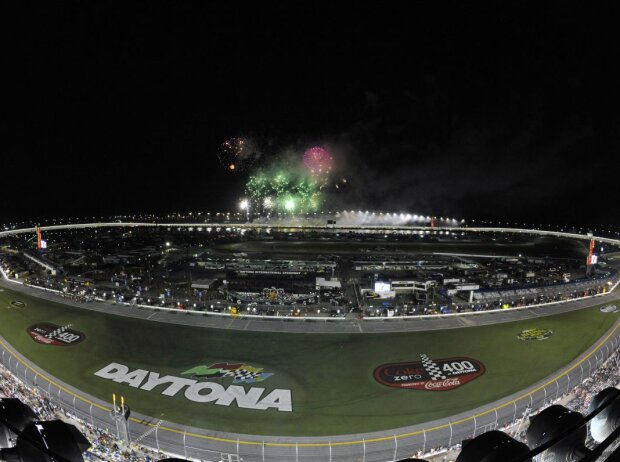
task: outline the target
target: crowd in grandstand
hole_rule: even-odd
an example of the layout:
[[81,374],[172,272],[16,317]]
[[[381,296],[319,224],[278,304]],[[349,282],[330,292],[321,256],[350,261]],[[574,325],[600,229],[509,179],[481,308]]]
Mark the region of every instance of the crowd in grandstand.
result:
[[595,395],[604,389],[610,387],[617,387],[620,382],[620,356],[616,350],[595,372],[585,379],[581,385],[575,388],[572,392],[574,398],[568,403],[567,407],[584,414],[588,414],[588,409],[592,399]]
[[152,462],[160,459],[164,456],[141,446],[133,445],[129,448],[121,444],[117,438],[106,431],[96,427],[72,415],[54,404],[36,388],[30,388],[26,386],[2,365],[0,365],[0,398],[16,398],[31,407],[40,420],[52,420],[59,419],[75,425],[91,443],[91,447],[84,455],[85,461],[100,462]]

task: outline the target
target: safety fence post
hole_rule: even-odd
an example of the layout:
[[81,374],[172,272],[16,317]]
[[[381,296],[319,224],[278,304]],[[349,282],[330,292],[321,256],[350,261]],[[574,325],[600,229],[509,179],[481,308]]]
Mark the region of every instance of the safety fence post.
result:
[[393,460],[396,461],[397,459],[398,442],[397,439],[396,435],[394,435],[395,446]]
[[513,421],[513,423],[516,419],[517,410],[516,401],[513,401],[514,408],[514,412]]
[[363,462],[367,461],[366,460],[366,443],[364,438],[363,440]]

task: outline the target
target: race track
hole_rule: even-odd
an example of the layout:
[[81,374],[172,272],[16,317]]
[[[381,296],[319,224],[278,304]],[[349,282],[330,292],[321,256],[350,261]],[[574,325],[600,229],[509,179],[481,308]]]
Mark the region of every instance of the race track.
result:
[[[618,346],[617,323],[600,344],[592,348],[568,368],[572,368],[568,373],[552,376],[518,394],[449,418],[394,430],[334,437],[291,438],[255,437],[228,432],[224,434],[166,423],[160,424],[157,429],[143,439],[143,443],[182,455],[188,455],[206,460],[216,460],[214,451],[241,455],[244,460],[331,460],[343,460],[390,460],[395,454],[401,458],[418,450],[453,442],[511,420],[527,406],[538,406],[543,402],[561,394],[572,383],[576,383]],[[591,299],[561,305],[492,314],[477,314],[466,318],[460,317],[402,322],[384,321],[363,322],[353,321],[311,323],[290,321],[244,320],[196,316],[182,316],[101,304],[78,305],[83,309],[114,311],[125,316],[182,324],[206,325],[238,329],[250,329],[260,331],[287,331],[301,325],[305,332],[312,325],[312,332],[336,332],[336,329],[346,329],[354,333],[366,332],[367,328],[375,332],[387,332],[455,328],[467,325],[487,324],[542,317],[562,311],[578,310],[592,304]],[[39,387],[45,391],[45,383],[52,398],[63,402],[65,406],[107,428],[115,429],[105,409],[111,406],[55,380],[51,386],[43,377],[47,375],[22,357],[3,340],[3,362],[20,376],[33,383],[36,369],[40,375],[36,379]],[[157,424],[158,420],[134,414],[130,427],[132,439],[141,435],[152,425]],[[619,295],[614,293],[604,297],[605,303],[617,300]],[[25,362],[8,361],[10,355]],[[25,288],[41,296],[41,292],[35,289]],[[44,294],[52,299],[57,298],[50,294]]]
[[[268,430],[261,437],[227,427],[225,431],[204,430],[209,427],[208,420],[217,416],[213,406],[204,408],[200,426],[172,423],[165,413],[153,412],[143,415],[133,410],[129,423],[130,440],[174,454],[207,461],[220,461],[224,453],[238,457],[229,460],[257,461],[380,461],[397,460],[434,447],[450,446],[488,430],[500,427],[522,416],[526,410],[537,409],[555,400],[589,375],[620,346],[620,320],[617,313],[601,313],[595,305],[618,304],[620,296],[618,292],[550,305],[452,316],[414,317],[403,319],[357,319],[317,320],[263,319],[185,313],[96,302],[90,303],[71,302],[54,294],[0,280],[0,292],[20,291],[27,297],[36,297],[38,304],[50,303],[50,315],[63,315],[58,303],[71,306],[66,310],[79,310],[78,322],[90,314],[97,319],[124,317],[128,326],[143,325],[149,331],[179,328],[181,332],[216,331],[215,338],[266,338],[273,335],[307,338],[309,345],[319,342],[318,338],[349,338],[353,344],[367,338],[406,339],[410,332],[425,339],[429,332],[457,340],[461,332],[509,331],[506,338],[515,344],[512,326],[533,327],[554,330],[553,320],[563,318],[563,322],[549,340],[531,344],[530,361],[534,364],[532,353],[552,346],[556,341],[578,353],[566,355],[566,361],[543,370],[547,374],[508,393],[462,409],[461,413],[426,419],[413,409],[409,421],[419,423],[412,425],[402,424],[388,430],[343,433],[336,436],[327,436],[315,427],[311,433],[302,428],[288,428],[290,436],[273,436]],[[36,364],[24,356],[30,347],[24,349],[23,330],[9,331],[10,339],[0,336],[0,360],[18,377],[76,416],[116,434],[118,429],[110,414],[111,402],[74,387],[75,380],[59,380],[58,375],[67,375],[52,361],[48,363],[39,355]],[[465,228],[469,232],[525,233],[533,235],[590,240],[589,236],[547,231],[494,228]],[[168,224],[95,223],[51,227],[47,229],[96,228],[101,227],[172,226]],[[507,378],[493,371],[485,373],[483,365],[470,387],[467,383],[463,389],[475,392],[477,385]],[[595,320],[596,336],[579,335],[579,326],[587,326],[587,317]],[[411,227],[382,227],[368,227],[367,232],[410,232]],[[6,306],[11,312],[11,322],[19,324],[18,309],[27,312],[28,307]],[[273,362],[271,371],[277,371],[273,381],[284,379],[286,375]],[[450,351],[451,345],[458,346],[460,342],[452,340],[435,351]],[[486,364],[498,369],[492,353],[483,358]],[[313,227],[285,227],[286,232],[307,231]],[[23,233],[33,230],[0,231],[0,236]],[[238,224],[238,228],[260,229],[264,225]],[[462,390],[444,391],[447,401]],[[596,237],[597,241],[618,245],[617,240]],[[131,389],[124,385],[123,393],[137,398]],[[406,347],[398,357],[409,359]],[[350,227],[334,227],[332,231],[347,231]],[[380,394],[395,393],[385,387]],[[496,343],[486,346],[491,353]],[[412,347],[418,353],[428,349]],[[395,356],[392,349],[384,357]],[[117,361],[128,359],[123,353]],[[184,227],[198,226],[194,224],[180,224]],[[119,344],[109,350],[119,351]],[[456,347],[452,355],[461,354]],[[153,357],[161,354],[153,349]],[[94,328],[92,338],[98,338]],[[450,404],[446,409],[457,409]],[[50,360],[56,356],[48,353]],[[294,436],[298,434],[317,436]]]

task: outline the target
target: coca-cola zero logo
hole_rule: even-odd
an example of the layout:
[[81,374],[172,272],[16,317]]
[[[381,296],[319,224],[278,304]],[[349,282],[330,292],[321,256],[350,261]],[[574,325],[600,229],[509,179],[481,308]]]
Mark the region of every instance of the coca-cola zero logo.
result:
[[423,353],[420,361],[416,361],[385,364],[376,368],[374,372],[375,379],[380,383],[389,387],[437,391],[445,391],[459,387],[482,375],[486,370],[484,365],[479,361],[471,358],[457,357],[442,359],[431,359]]
[[27,333],[32,337],[35,342],[47,345],[60,346],[68,346],[77,344],[84,340],[85,334],[81,332],[71,329],[71,325],[60,326],[50,323],[38,323],[27,328]]

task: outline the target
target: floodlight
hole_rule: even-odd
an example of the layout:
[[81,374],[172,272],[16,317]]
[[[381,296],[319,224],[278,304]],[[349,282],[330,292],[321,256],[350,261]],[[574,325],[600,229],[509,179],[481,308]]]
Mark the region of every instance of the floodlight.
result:
[[[574,427],[584,419],[583,415],[560,405],[552,405],[530,419],[530,425],[526,433],[526,439],[529,447],[537,447],[556,439],[562,434]],[[587,425],[582,425],[560,440],[548,449],[541,453],[541,462],[567,462],[576,461],[588,451],[585,445],[587,434]]]
[[37,419],[35,413],[30,407],[23,403],[18,399],[4,398],[0,400],[0,448],[7,448],[12,446],[17,436],[16,432],[21,432],[29,424]]
[[8,449],[0,450],[0,459],[15,462],[52,462],[56,461],[71,462],[84,462],[82,454],[92,445],[74,425],[68,424],[60,420],[52,421],[35,421],[28,424],[17,438],[15,447]]
[[[513,460],[530,452],[528,446],[514,439],[505,433],[497,430],[493,430],[484,433],[472,439],[467,439],[462,442],[462,449],[455,462],[503,462]],[[527,459],[523,459],[523,462],[531,462],[531,458]]]
[[615,430],[620,426],[620,390],[610,387],[598,393],[592,400],[588,410],[589,414],[593,412],[600,407],[604,405],[604,409],[591,420],[590,425],[590,432],[593,439],[597,442],[601,443]]

